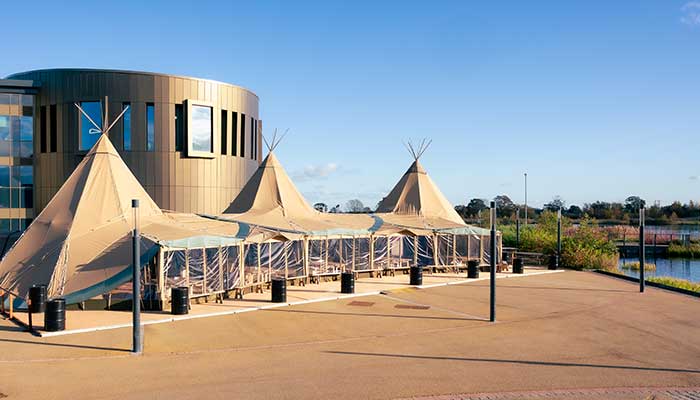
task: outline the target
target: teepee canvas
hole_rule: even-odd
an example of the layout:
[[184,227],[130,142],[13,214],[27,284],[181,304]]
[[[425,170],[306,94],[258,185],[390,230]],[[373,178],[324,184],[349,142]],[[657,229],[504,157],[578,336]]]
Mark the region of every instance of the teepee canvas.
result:
[[400,217],[405,216],[421,217],[431,224],[443,221],[449,224],[465,225],[463,220],[427,173],[420,163],[419,158],[428,147],[423,143],[417,151],[410,147],[410,151],[414,158],[414,161],[395,186],[385,198],[379,203],[376,213],[390,213]]
[[143,217],[161,215],[161,210],[145,191],[118,154],[106,135],[102,135],[52,199],[0,262],[0,285],[25,297],[32,284],[48,284],[48,297],[54,298],[78,291],[107,280],[130,264],[130,233],[133,227],[131,199],[140,199],[139,215]]

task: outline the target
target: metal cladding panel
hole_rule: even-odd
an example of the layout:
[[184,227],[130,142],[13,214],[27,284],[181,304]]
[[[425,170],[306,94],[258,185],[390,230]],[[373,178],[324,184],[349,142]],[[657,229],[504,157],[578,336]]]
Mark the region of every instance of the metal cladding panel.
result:
[[[258,97],[246,89],[218,82],[185,77],[125,71],[59,69],[27,72],[13,75],[13,79],[31,79],[41,81],[43,86],[36,98],[36,110],[45,105],[48,113],[52,104],[56,105],[56,153],[40,153],[38,134],[35,143],[35,215],[44,207],[70,174],[86,152],[79,150],[80,116],[73,104],[85,101],[104,101],[105,96],[109,97],[110,121],[114,121],[121,112],[124,101],[131,103],[131,117],[132,151],[123,151],[123,123],[118,121],[109,133],[110,138],[133,173],[154,197],[162,208],[178,211],[217,214],[227,207],[258,166],[258,161],[250,160],[251,143],[250,138],[251,129],[250,118],[258,119]],[[210,158],[188,158],[185,152],[175,152],[175,104],[182,104],[186,100],[209,102],[213,108],[213,153]],[[146,102],[155,104],[155,134],[156,152],[146,152]],[[227,111],[227,155],[221,155],[221,110]],[[245,160],[231,152],[234,140],[239,151],[243,133],[245,137]],[[262,151],[261,129],[258,129],[258,160]],[[246,116],[246,132],[240,131],[242,113]],[[47,141],[51,141],[51,123],[47,121]],[[35,132],[39,132],[38,125],[42,116],[37,114]],[[233,124],[233,111],[239,120]],[[52,147],[47,142],[47,152]]]

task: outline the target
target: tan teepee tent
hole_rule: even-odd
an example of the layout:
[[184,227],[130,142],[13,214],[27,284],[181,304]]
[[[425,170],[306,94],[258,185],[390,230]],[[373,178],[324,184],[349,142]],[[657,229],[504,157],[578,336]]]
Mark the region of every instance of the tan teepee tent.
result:
[[131,199],[140,199],[140,217],[162,215],[161,211],[121,159],[106,135],[103,135],[80,163],[49,203],[0,262],[0,287],[11,289],[22,296],[26,295],[30,286],[34,284],[48,284],[48,297],[55,297],[74,292],[107,279],[129,264],[131,253],[128,249],[129,234],[133,226]]
[[462,219],[429,176],[418,160],[416,158],[409,168],[388,195],[379,203],[376,212],[382,214],[382,218],[390,222],[392,216],[383,213],[394,214],[397,222],[408,223],[412,221],[438,228],[447,228],[465,224]]
[[366,215],[346,215],[321,213],[311,207],[298,190],[273,152],[270,152],[239,194],[224,212],[222,217],[263,227],[302,234],[311,232],[332,231],[338,229],[366,229],[372,226],[375,220]]

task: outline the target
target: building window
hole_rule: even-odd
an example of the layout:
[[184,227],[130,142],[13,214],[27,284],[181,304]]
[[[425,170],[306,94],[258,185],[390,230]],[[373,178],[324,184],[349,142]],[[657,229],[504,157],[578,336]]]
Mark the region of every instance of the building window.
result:
[[33,157],[33,117],[29,116],[19,117],[19,134],[14,137],[16,152],[16,157],[29,158]]
[[130,103],[122,103],[122,110],[125,110],[122,117],[123,149],[129,152],[132,148],[131,121],[131,110]]
[[0,165],[0,208],[10,208],[10,166],[4,165]]
[[245,158],[245,136],[246,132],[245,125],[245,114],[241,113],[241,146],[240,151],[239,153],[241,158]]
[[146,133],[147,131],[146,140],[146,151],[155,151],[155,115],[154,104],[148,103],[146,106]]
[[228,144],[227,137],[228,139],[227,132],[227,123],[228,111],[222,109],[221,112],[221,154],[226,156],[227,152]]
[[238,113],[236,112],[232,112],[231,117],[231,129],[232,135],[231,133],[232,141],[232,150],[231,155],[236,156],[238,153]]
[[34,95],[22,95],[21,97],[22,113],[23,116],[33,116],[34,99]]
[[47,113],[46,106],[41,106],[40,111],[40,153],[47,153],[47,117],[48,119]]
[[79,151],[85,151],[90,150],[100,137],[100,130],[102,126],[102,119],[101,102],[81,102],[80,106],[84,112],[79,112],[80,116],[80,136]]
[[33,117],[23,116],[12,116],[0,115],[0,156],[30,158],[33,154]]
[[50,136],[50,152],[57,152],[57,140],[58,136],[57,127],[57,108],[55,104],[51,104],[50,107],[50,116],[49,120],[50,122],[49,126]]
[[12,145],[10,130],[11,123],[10,120],[10,116],[4,115],[0,115],[0,156],[8,157],[11,155]]
[[0,208],[33,208],[33,166],[14,166],[0,165]]
[[183,151],[184,133],[184,109],[182,104],[175,104],[175,151]]
[[210,153],[213,151],[212,144],[212,107],[192,105],[191,110],[191,120],[188,133],[190,140],[190,149],[196,152],[206,152]]
[[19,95],[15,94],[0,93],[0,105],[18,105],[19,103]]

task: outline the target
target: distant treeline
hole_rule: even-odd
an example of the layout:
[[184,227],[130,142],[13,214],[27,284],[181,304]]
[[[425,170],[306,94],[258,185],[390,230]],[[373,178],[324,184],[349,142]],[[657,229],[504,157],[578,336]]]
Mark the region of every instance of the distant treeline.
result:
[[[593,203],[586,203],[581,207],[577,205],[567,205],[565,201],[559,197],[555,197],[541,208],[527,207],[528,220],[536,221],[544,210],[555,211],[561,209],[564,216],[576,220],[587,216],[602,221],[625,222],[638,220],[640,206],[647,205],[646,214],[647,221],[662,224],[666,223],[700,221],[700,204],[693,201],[686,203],[676,201],[668,205],[661,205],[658,201],[649,207],[644,200],[637,196],[629,196],[624,203],[597,201]],[[474,198],[470,200],[468,204],[455,206],[455,210],[466,220],[472,222],[478,222],[482,220],[488,220],[489,207],[487,200]],[[499,219],[504,220],[516,220],[519,211],[520,219],[525,217],[525,208],[523,204],[515,204],[506,194],[495,197]]]

